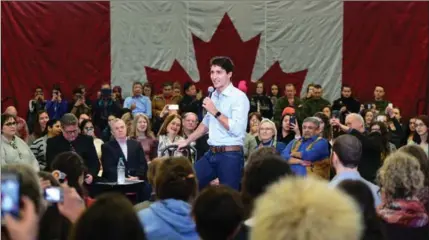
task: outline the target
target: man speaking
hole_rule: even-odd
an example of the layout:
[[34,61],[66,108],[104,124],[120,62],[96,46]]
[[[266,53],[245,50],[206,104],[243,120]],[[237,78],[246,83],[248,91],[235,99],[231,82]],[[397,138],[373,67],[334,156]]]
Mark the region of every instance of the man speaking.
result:
[[249,101],[246,95],[231,84],[231,79],[234,66],[230,58],[226,57],[214,57],[211,61],[210,75],[214,88],[216,89],[210,97],[206,97],[203,101],[203,106],[207,113],[202,122],[198,127],[187,139],[182,141],[178,144],[180,149],[185,147],[208,132],[209,136],[208,143],[210,147],[203,157],[195,163],[195,168],[200,188],[201,189],[208,185],[214,178],[219,178],[220,184],[224,184],[238,190],[242,175],[242,169],[244,164],[243,151],[243,142],[245,137],[249,107]]

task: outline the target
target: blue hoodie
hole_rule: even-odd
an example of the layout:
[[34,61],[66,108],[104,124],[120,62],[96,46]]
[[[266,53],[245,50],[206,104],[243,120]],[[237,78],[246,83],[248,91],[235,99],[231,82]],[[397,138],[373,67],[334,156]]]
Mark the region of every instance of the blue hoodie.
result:
[[167,200],[156,201],[149,207],[138,212],[138,217],[143,225],[146,236],[148,240],[156,240],[160,239],[167,240],[193,239],[198,240],[199,238],[194,221],[191,216],[191,205],[181,200],[171,199],[165,199]]

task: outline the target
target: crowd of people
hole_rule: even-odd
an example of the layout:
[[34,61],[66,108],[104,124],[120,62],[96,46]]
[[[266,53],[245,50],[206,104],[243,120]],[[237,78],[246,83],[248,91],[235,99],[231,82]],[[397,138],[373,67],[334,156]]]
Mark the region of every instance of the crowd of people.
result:
[[[300,99],[293,84],[285,84],[284,96],[280,96],[279,85],[272,85],[268,94],[262,81],[255,82],[255,94],[248,96],[248,88],[242,84],[232,85],[234,65],[228,57],[215,57],[211,62],[210,74],[215,91],[205,98],[192,81],[183,85],[165,82],[161,94],[152,96],[151,85],[136,82],[131,86],[133,95],[123,99],[121,88],[103,84],[95,101],[87,99],[85,85],[78,86],[73,92],[73,98],[70,102],[63,98],[60,86],[54,86],[51,99],[45,100],[43,88],[37,88],[30,103],[26,119],[20,116],[14,106],[9,106],[1,117],[2,136],[1,159],[2,172],[18,174],[21,188],[21,217],[6,216],[3,220],[2,235],[7,239],[205,239],[429,239],[429,153],[428,137],[429,117],[425,115],[415,116],[404,122],[399,109],[387,100],[382,86],[375,87],[373,100],[361,102],[353,96],[353,88],[343,85],[340,98],[332,102],[324,99],[322,85],[308,84],[305,96]],[[117,182],[119,161],[125,163],[125,177],[127,181],[144,181],[151,190],[146,200],[133,205],[125,195],[110,193],[94,196],[90,187],[99,182]],[[63,201],[53,204],[47,202],[42,193],[49,185],[63,188]]]

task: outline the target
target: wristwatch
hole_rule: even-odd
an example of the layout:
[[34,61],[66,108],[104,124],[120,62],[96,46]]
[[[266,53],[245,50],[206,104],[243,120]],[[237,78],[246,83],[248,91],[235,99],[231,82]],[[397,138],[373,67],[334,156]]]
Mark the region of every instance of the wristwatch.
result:
[[215,115],[215,117],[216,119],[221,116],[221,112],[218,111]]

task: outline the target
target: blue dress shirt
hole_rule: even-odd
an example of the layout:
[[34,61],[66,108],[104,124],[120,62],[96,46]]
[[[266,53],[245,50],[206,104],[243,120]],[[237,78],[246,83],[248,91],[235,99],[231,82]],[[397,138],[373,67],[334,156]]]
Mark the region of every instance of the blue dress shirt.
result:
[[151,101],[147,96],[139,95],[141,96],[137,96],[127,97],[124,102],[124,108],[126,108],[130,109],[131,105],[134,103],[136,104],[136,108],[133,110],[132,111],[133,115],[135,115],[139,113],[143,113],[144,114],[150,118],[152,117],[152,106]]

